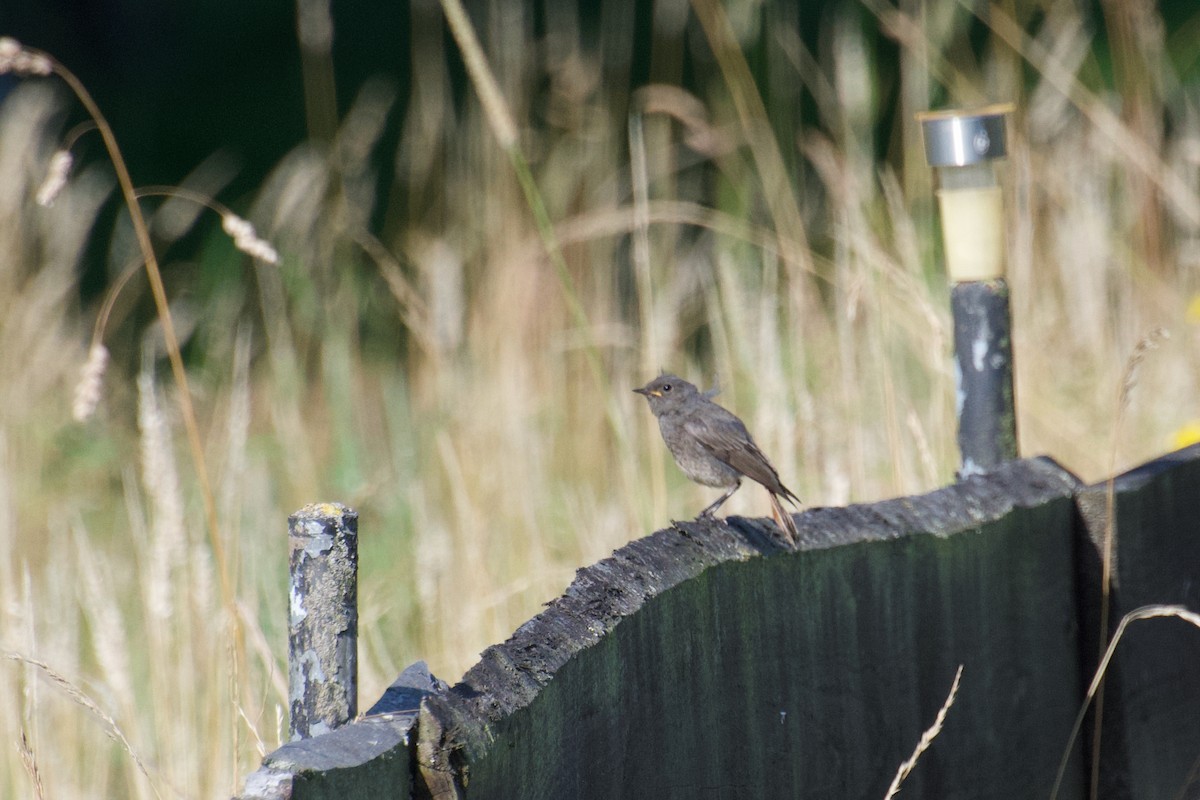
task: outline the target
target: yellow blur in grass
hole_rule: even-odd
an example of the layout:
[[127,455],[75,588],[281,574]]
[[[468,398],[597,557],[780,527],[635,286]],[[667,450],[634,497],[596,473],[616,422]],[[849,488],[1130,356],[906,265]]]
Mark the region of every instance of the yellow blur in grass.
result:
[[1185,314],[1185,318],[1186,322],[1192,325],[1200,325],[1200,293],[1193,296],[1188,304]]
[[1173,433],[1172,438],[1172,448],[1179,449],[1200,443],[1200,419],[1195,419],[1187,422]]

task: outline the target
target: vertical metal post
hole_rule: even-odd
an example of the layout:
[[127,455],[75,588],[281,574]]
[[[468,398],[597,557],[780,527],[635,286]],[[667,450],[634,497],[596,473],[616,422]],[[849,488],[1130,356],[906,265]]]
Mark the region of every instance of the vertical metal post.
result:
[[985,472],[1018,455],[1014,393],[1009,290],[1004,278],[1003,203],[992,162],[1006,156],[1005,119],[1012,107],[1006,104],[973,111],[944,111],[921,114],[927,161],[936,171],[947,273],[954,284],[951,296],[954,330],[958,441],[961,457],[959,479]]
[[290,576],[289,673],[290,730],[292,741],[328,732],[357,716],[357,522],[357,513],[339,503],[310,504],[289,517]]

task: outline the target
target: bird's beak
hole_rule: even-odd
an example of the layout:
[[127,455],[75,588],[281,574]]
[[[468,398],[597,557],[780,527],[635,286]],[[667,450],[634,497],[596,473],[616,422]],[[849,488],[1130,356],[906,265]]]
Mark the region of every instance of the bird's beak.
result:
[[648,389],[643,387],[634,389],[633,391],[647,397],[653,396],[656,397],[660,397],[662,396],[661,392],[653,390]]

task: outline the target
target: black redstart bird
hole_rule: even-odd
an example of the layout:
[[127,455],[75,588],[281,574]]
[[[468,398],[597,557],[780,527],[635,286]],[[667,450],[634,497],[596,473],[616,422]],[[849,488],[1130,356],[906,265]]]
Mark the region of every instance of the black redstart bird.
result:
[[744,424],[739,418],[710,399],[692,384],[676,376],[664,374],[634,391],[645,396],[659,424],[662,436],[676,463],[689,479],[703,485],[727,490],[723,495],[701,512],[698,518],[712,518],[717,509],[740,487],[742,476],[748,477],[767,488],[775,519],[792,543],[796,542],[798,535],[794,520],[783,508],[780,497],[798,505],[800,500],[781,483],[777,472],[755,443]]

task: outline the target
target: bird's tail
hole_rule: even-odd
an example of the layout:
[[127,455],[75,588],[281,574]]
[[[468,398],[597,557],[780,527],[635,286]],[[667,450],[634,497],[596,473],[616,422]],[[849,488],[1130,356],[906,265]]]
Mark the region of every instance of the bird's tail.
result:
[[795,545],[798,540],[798,530],[792,517],[783,506],[778,495],[773,492],[768,492],[771,503],[773,516],[776,522],[783,531],[790,544]]

